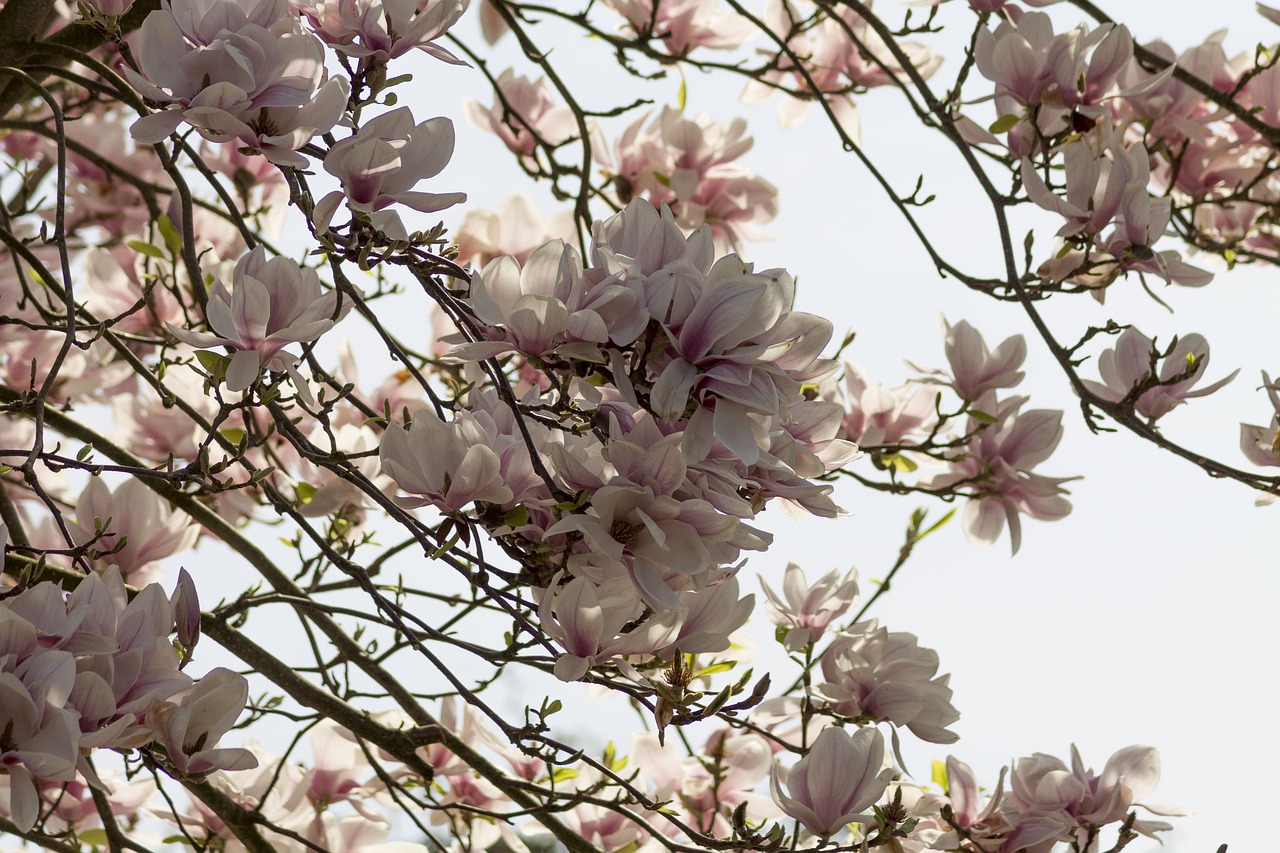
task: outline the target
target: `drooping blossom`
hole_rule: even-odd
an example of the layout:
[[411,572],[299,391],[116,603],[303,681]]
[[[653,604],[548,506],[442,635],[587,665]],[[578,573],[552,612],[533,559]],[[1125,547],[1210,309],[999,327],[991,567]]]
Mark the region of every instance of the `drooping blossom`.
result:
[[329,193],[316,204],[313,218],[318,232],[327,229],[339,203],[345,198],[350,209],[369,218],[372,225],[394,240],[408,240],[408,235],[397,211],[387,209],[398,204],[426,213],[432,213],[465,201],[466,193],[429,193],[412,189],[421,181],[434,177],[448,164],[454,149],[453,123],[447,118],[434,118],[415,125],[409,108],[401,107],[369,121],[356,134],[333,145],[324,159],[325,170],[341,181],[342,190]]
[[854,627],[834,642],[822,656],[822,670],[826,681],[817,688],[832,710],[846,717],[888,722],[909,728],[918,738],[933,743],[952,743],[959,737],[947,728],[960,718],[952,703],[948,675],[937,676],[939,661],[936,651],[920,647],[915,636],[906,632],[890,632],[872,620]]
[[787,794],[783,792],[778,767],[774,767],[771,778],[771,789],[774,799],[784,812],[802,823],[809,832],[824,839],[838,832],[850,822],[874,823],[874,817],[867,813],[884,792],[893,773],[891,768],[883,768],[884,742],[876,728],[859,728],[852,734],[834,726],[823,729],[813,743],[808,753],[791,768],[786,777]]
[[774,624],[786,630],[784,644],[788,651],[797,651],[814,642],[823,634],[832,621],[845,613],[859,594],[854,570],[839,578],[836,570],[830,571],[811,586],[806,583],[803,570],[796,564],[790,563],[785,570],[783,584],[784,602],[761,577],[761,585],[766,595],[767,612]]
[[[1266,467],[1280,466],[1280,385],[1273,382],[1265,370],[1262,374],[1263,386],[1267,391],[1273,410],[1271,421],[1266,427],[1241,423],[1240,444],[1242,452],[1253,464]],[[1274,502],[1277,498],[1275,494],[1261,491],[1255,501],[1261,506]]]
[[549,83],[543,77],[534,82],[523,76],[516,76],[514,69],[506,69],[496,80],[497,95],[493,107],[486,108],[469,99],[464,102],[464,109],[470,121],[477,127],[496,134],[512,153],[527,159],[532,158],[539,145],[558,146],[578,133],[579,128],[569,107],[561,102]]
[[1061,485],[1075,478],[1050,478],[1031,470],[1050,456],[1062,438],[1061,412],[1049,410],[1020,411],[1027,398],[1017,397],[998,402],[992,393],[975,404],[975,409],[987,417],[983,421],[970,416],[965,432],[972,435],[965,449],[947,460],[949,472],[932,476],[925,481],[932,489],[965,488],[973,495],[964,508],[963,527],[971,543],[981,546],[992,544],[1008,523],[1013,553],[1017,553],[1021,540],[1020,513],[1041,520],[1056,520],[1069,514],[1072,505],[1062,496],[1068,493]]
[[[1197,390],[1190,390],[1204,375],[1209,359],[1209,346],[1203,336],[1194,333],[1179,337],[1166,356],[1153,341],[1133,326],[1121,333],[1114,347],[1103,351],[1099,358],[1098,366],[1103,382],[1083,380],[1087,388],[1104,399],[1118,401],[1128,397],[1131,391],[1150,379],[1161,383],[1142,392],[1134,401],[1134,409],[1139,414],[1153,422],[1189,399],[1205,396],[1223,387],[1239,373],[1238,369],[1224,378]],[[1186,377],[1174,382],[1175,377]]]
[[[262,370],[293,371],[301,357],[284,349],[292,343],[308,343],[316,340],[350,310],[352,303],[334,290],[324,290],[314,269],[303,267],[283,256],[267,259],[264,248],[259,246],[241,258],[234,268],[230,290],[221,279],[210,286],[206,317],[211,333],[167,325],[170,332],[185,344],[202,349],[225,346],[235,350],[226,371],[227,388],[232,391],[243,391],[255,382]],[[304,384],[299,376],[294,383],[301,391]]]

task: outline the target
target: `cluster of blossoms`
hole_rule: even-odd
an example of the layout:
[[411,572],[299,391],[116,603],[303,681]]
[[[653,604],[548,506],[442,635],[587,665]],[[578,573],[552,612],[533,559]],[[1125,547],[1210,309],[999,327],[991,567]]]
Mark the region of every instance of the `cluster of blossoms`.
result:
[[[857,448],[837,438],[839,406],[805,397],[801,388],[829,376],[836,364],[819,356],[832,334],[829,322],[791,309],[795,285],[782,270],[756,271],[733,254],[716,259],[708,225],[686,237],[670,212],[635,199],[623,212],[595,226],[590,265],[559,240],[545,244],[522,264],[512,256],[495,258],[472,276],[460,332],[447,358],[466,363],[512,352],[534,370],[522,404],[574,413],[557,430],[533,421],[521,427],[492,390],[471,390],[449,421],[430,408],[419,409],[408,428],[390,423],[379,450],[384,470],[408,496],[398,500],[406,507],[429,505],[453,515],[475,503],[492,532],[544,569],[547,581],[562,566],[572,578],[542,595],[541,622],[566,650],[556,672],[566,679],[625,655],[724,650],[749,611],[749,600],[739,601],[732,567],[743,550],[762,550],[770,538],[747,523],[775,496],[821,515],[835,515],[829,487],[806,481],[852,460]],[[555,367],[580,376],[564,387],[553,387],[536,376]],[[622,637],[620,629],[644,618]]]
[[[1061,411],[1023,409],[1027,396],[1000,397],[997,392],[1022,382],[1026,345],[1021,335],[1012,336],[990,351],[980,333],[964,320],[953,325],[943,320],[943,339],[950,370],[916,367],[919,375],[901,387],[889,388],[873,384],[860,367],[846,363],[843,383],[824,386],[824,397],[839,400],[846,410],[840,436],[856,443],[882,468],[903,473],[921,472],[921,487],[965,495],[964,528],[971,542],[984,546],[996,541],[1007,523],[1014,552],[1021,545],[1021,515],[1041,520],[1061,519],[1071,511],[1063,484],[1073,478],[1051,478],[1032,470],[1050,456],[1062,438]],[[943,410],[941,389],[946,387],[960,399],[955,411]]]
[[904,41],[897,43],[908,63],[903,65],[871,27],[854,9],[841,7],[837,16],[806,2],[794,3],[790,0],[766,0],[762,19],[781,47],[760,48],[761,53],[774,58],[772,69],[748,83],[742,97],[745,103],[767,100],[780,87],[786,92],[778,109],[779,124],[790,127],[804,118],[812,102],[820,98],[848,138],[856,142],[861,139],[857,108],[852,95],[874,87],[889,85],[906,76],[908,67],[925,79],[931,76],[942,63],[942,57],[920,42]]
[[166,596],[158,584],[150,584],[131,599],[117,568],[84,577],[69,594],[52,582],[37,583],[0,603],[0,761],[5,770],[3,811],[21,831],[30,830],[42,813],[39,784],[75,782],[78,774],[100,790],[106,788],[87,759],[91,749],[142,750],[177,775],[199,778],[217,769],[238,770],[256,766],[254,755],[243,749],[216,746],[244,709],[248,687],[243,675],[216,668],[197,681],[181,670],[200,636],[200,609],[191,577],[183,572],[172,596]]

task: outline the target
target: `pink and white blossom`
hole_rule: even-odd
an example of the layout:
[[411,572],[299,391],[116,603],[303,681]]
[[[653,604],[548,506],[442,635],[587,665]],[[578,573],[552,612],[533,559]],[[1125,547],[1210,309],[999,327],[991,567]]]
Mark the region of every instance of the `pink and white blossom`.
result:
[[875,728],[859,728],[852,735],[839,727],[828,727],[819,734],[807,754],[790,769],[785,780],[788,793],[784,793],[778,767],[773,768],[770,785],[773,797],[783,811],[800,822],[813,835],[826,839],[853,822],[874,823],[875,819],[868,811],[883,794],[893,773],[893,769],[883,768],[884,744],[880,733]]

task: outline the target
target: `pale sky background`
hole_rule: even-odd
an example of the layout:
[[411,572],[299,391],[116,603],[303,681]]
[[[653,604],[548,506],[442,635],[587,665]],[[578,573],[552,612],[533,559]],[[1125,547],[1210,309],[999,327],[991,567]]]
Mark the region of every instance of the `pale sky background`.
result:
[[[783,266],[800,279],[798,308],[831,317],[838,331],[855,330],[859,338],[846,354],[882,384],[896,385],[910,374],[902,360],[945,366],[938,316],[971,321],[993,347],[1012,333],[1028,336],[1027,408],[1062,408],[1066,433],[1055,455],[1036,470],[1052,476],[1084,475],[1070,486],[1075,511],[1059,523],[1025,522],[1022,551],[1010,560],[1007,534],[992,548],[977,551],[964,538],[958,519],[923,544],[873,612],[889,629],[916,633],[952,674],[961,740],[948,748],[902,738],[908,767],[927,783],[930,760],[955,753],[992,786],[1003,763],[1040,750],[1067,759],[1071,742],[1098,772],[1115,749],[1144,742],[1160,748],[1165,774],[1152,801],[1191,807],[1196,816],[1178,819],[1164,849],[1176,853],[1212,853],[1225,841],[1233,853],[1275,849],[1267,816],[1277,758],[1273,613],[1280,590],[1276,508],[1254,508],[1252,492],[1236,483],[1217,481],[1128,434],[1090,435],[1076,402],[1018,305],[993,302],[937,276],[898,214],[815,111],[802,126],[780,131],[773,116],[778,99],[751,108],[738,103],[739,81],[689,77],[689,112],[748,119],[757,147],[740,161],[781,188],[781,214],[765,227],[775,241],[747,247],[759,267]],[[1280,298],[1274,271],[1237,270],[1202,289],[1158,288],[1176,313],[1167,313],[1130,280],[1111,287],[1105,308],[1087,297],[1054,299],[1042,309],[1066,340],[1110,318],[1161,338],[1198,331],[1212,344],[1209,381],[1242,367],[1241,375],[1223,391],[1170,414],[1160,423],[1171,437],[1242,468],[1249,465],[1237,449],[1239,422],[1266,423],[1271,410],[1259,386],[1259,368],[1278,373],[1275,334]],[[919,214],[944,255],[962,268],[990,272],[997,245],[990,210],[948,145],[923,133],[895,93],[883,88],[860,98],[865,148],[905,193],[920,173],[938,201]],[[777,583],[787,562],[796,561],[815,577],[833,568],[859,568],[865,595],[893,563],[910,510],[922,502],[862,491],[850,482],[837,491],[846,519],[793,522],[771,509],[758,522],[777,535],[771,551],[753,556],[741,577],[744,592],[758,592],[757,572]],[[462,116],[461,98],[493,102],[480,73],[426,61],[406,63],[416,80],[398,91],[419,122],[435,114],[453,117],[459,134],[455,162],[423,190],[467,190],[472,205],[491,209],[513,191],[525,191],[546,215],[559,209],[544,191],[530,185],[496,137],[473,130]],[[1128,2],[1103,5],[1143,41],[1160,36],[1181,50],[1228,26],[1228,55],[1280,40],[1280,29],[1255,15],[1252,2]],[[604,108],[631,100],[599,44],[577,38],[555,42],[554,59],[586,100]],[[615,730],[601,723],[620,716],[585,698],[554,719],[599,741],[627,742],[630,716]],[[789,675],[761,606],[749,627],[761,645],[756,668]],[[942,11],[959,26],[933,43],[948,57],[938,80],[957,67],[960,52],[946,40],[968,34],[969,14],[954,2]],[[495,74],[510,64],[531,73],[509,38],[496,47]],[[504,688],[513,707],[537,703],[541,688],[523,682]],[[647,88],[657,107],[677,99],[674,79]],[[426,316],[395,317],[398,327],[421,335]],[[1130,846],[1134,853],[1158,849],[1145,839]],[[1037,242],[1047,248],[1056,223]],[[411,229],[430,223],[406,217]],[[364,384],[381,378],[371,367]],[[474,19],[458,31],[474,34]]]

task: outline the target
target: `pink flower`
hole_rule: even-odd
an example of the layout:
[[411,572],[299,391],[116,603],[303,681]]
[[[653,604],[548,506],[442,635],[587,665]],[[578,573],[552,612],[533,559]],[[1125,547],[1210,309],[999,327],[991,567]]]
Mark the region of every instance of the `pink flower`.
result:
[[235,139],[280,165],[303,167],[309,162],[296,151],[317,134],[330,130],[345,110],[349,86],[342,76],[325,81],[323,48],[315,37],[301,31],[297,18],[282,11],[288,6],[278,0],[265,0],[251,8],[252,18],[228,0],[221,0],[206,9],[185,1],[151,13],[142,24],[137,58],[143,73],[123,68],[130,83],[146,97],[169,106],[134,123],[131,133],[139,143],[159,143],[185,119],[211,141],[224,142]]
[[732,50],[742,45],[753,33],[752,27],[741,16],[719,13],[717,0],[605,0],[605,4],[625,18],[633,31],[638,34],[654,36],[662,40],[667,52],[673,56],[687,56],[693,49],[701,47],[720,50]]
[[918,738],[933,743],[952,743],[959,737],[945,728],[960,719],[951,703],[952,692],[948,685],[949,676],[936,676],[939,663],[936,651],[919,647],[917,638],[908,632],[891,632],[872,621],[854,627],[849,634],[842,636],[822,655],[822,667],[826,682],[819,686],[820,693],[829,700],[831,709],[845,717],[884,721],[909,728]]
[[[1189,399],[1208,395],[1229,383],[1239,371],[1196,391],[1190,390],[1203,376],[1209,360],[1209,348],[1206,340],[1199,334],[1191,334],[1176,338],[1157,374],[1156,365],[1161,359],[1161,354],[1154,342],[1132,326],[1121,334],[1114,347],[1103,351],[1098,362],[1103,383],[1084,379],[1085,386],[1104,399],[1119,401],[1128,396],[1131,390],[1153,377],[1162,383],[1143,392],[1134,402],[1135,411],[1153,422]],[[1190,372],[1189,376],[1176,382],[1169,381]]]
[[577,239],[571,212],[563,212],[545,220],[526,196],[517,193],[507,198],[493,211],[472,208],[468,209],[454,235],[458,248],[458,258],[460,263],[482,267],[500,256],[509,255],[522,265],[526,263],[533,252],[548,242],[558,238],[568,244]]
[[1019,512],[1044,521],[1066,517],[1072,506],[1062,495],[1067,493],[1062,484],[1074,478],[1052,478],[1034,473],[1030,470],[1049,457],[1062,438],[1061,411],[1040,410],[1018,413],[1027,398],[1016,397],[997,404],[993,393],[987,399],[976,401],[976,409],[995,419],[994,423],[969,419],[965,430],[973,435],[963,453],[948,461],[950,473],[933,476],[926,483],[933,488],[968,488],[974,498],[966,504],[963,521],[966,534],[974,545],[984,546],[993,543],[1008,522],[1013,552],[1017,553],[1021,540]]
[[840,580],[835,569],[823,576],[811,587],[806,583],[803,571],[798,565],[790,563],[784,572],[783,591],[786,597],[785,603],[761,578],[761,585],[767,597],[766,605],[771,621],[786,631],[784,644],[788,651],[795,652],[816,641],[825,631],[832,621],[844,614],[858,596],[858,588],[853,569]]
[[183,776],[202,777],[215,770],[243,770],[258,767],[258,761],[249,750],[238,748],[217,748],[217,743],[236,721],[245,706],[248,696],[248,683],[244,677],[227,669],[216,668],[203,677],[189,690],[163,703],[147,714],[146,722],[173,769]]
[[295,5],[308,20],[319,37],[349,56],[367,58],[383,62],[399,57],[417,48],[435,58],[451,64],[462,65],[467,64],[436,42],[456,23],[467,8],[469,0],[295,0]]
[[499,457],[491,447],[492,437],[469,411],[459,411],[452,422],[445,423],[429,408],[418,410],[408,430],[393,422],[389,424],[383,436],[379,456],[384,472],[412,497],[396,497],[396,501],[401,507],[412,508],[432,504],[445,511],[460,511],[473,501],[503,503],[512,499],[512,492],[503,479]]
[[550,84],[543,78],[533,81],[515,74],[514,69],[508,69],[499,75],[495,85],[502,97],[495,96],[494,107],[486,108],[469,99],[464,102],[464,108],[470,121],[481,130],[487,130],[498,136],[511,152],[526,158],[531,158],[540,142],[552,147],[558,146],[578,133],[578,126],[570,109],[559,101]]
[[1025,375],[1018,369],[1026,357],[1026,344],[1021,334],[1011,337],[999,345],[994,353],[989,351],[980,333],[963,320],[952,327],[944,318],[945,351],[953,373],[952,386],[963,400],[976,401],[989,391],[1017,386]]
[[[78,546],[94,541],[90,555],[103,569],[109,564],[118,566],[122,574],[136,583],[149,577],[151,564],[193,547],[200,530],[184,512],[175,509],[137,478],[129,479],[112,491],[101,477],[92,477],[76,504],[75,520],[67,522],[67,528]],[[101,532],[96,528],[98,521],[102,526]]]
[[[324,291],[315,270],[299,265],[285,257],[266,258],[265,250],[259,246],[239,260],[233,273],[231,291],[220,279],[210,287],[206,318],[212,333],[167,326],[180,341],[197,348],[228,347],[236,351],[226,371],[227,386],[230,391],[243,391],[254,383],[263,369],[292,372],[300,357],[284,350],[290,343],[308,343],[316,340],[351,309],[351,301],[341,299],[337,290]],[[303,384],[299,377],[294,382],[300,389]]]
[[864,814],[883,794],[893,774],[892,768],[883,769],[884,745],[880,734],[875,728],[859,728],[851,735],[838,727],[827,727],[818,735],[806,756],[798,761],[787,775],[788,794],[783,793],[776,765],[771,776],[771,789],[775,802],[790,816],[800,821],[810,833],[825,839],[852,822],[874,822],[872,815]]
[[326,230],[344,194],[350,209],[368,216],[374,225],[394,240],[408,240],[408,235],[397,213],[385,209],[392,205],[401,204],[424,213],[436,212],[466,200],[466,193],[426,193],[412,190],[420,181],[434,177],[448,164],[454,149],[453,123],[447,118],[430,119],[415,126],[410,109],[402,107],[372,119],[354,135],[333,145],[324,160],[325,170],[340,180],[343,190],[329,193],[315,205],[314,220],[318,233]]
[[[1280,384],[1273,383],[1269,375],[1264,370],[1262,374],[1263,386],[1266,390],[1273,410],[1273,414],[1269,425],[1265,427],[1241,423],[1240,447],[1243,453],[1255,465],[1270,467],[1280,466],[1280,441],[1276,441],[1280,433]],[[1262,492],[1257,501],[1269,503],[1275,500],[1275,496]]]
[[556,659],[554,674],[564,682],[581,679],[591,667],[606,663],[621,655],[651,653],[669,644],[675,637],[681,614],[674,610],[651,615],[624,633],[623,627],[636,621],[644,609],[630,581],[622,576],[598,585],[584,577],[574,578],[557,590],[558,577],[544,593],[539,608],[539,621],[544,630],[566,650]]

